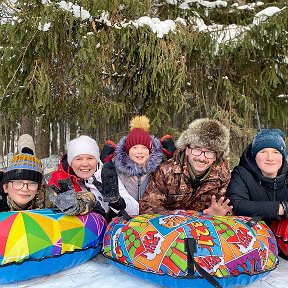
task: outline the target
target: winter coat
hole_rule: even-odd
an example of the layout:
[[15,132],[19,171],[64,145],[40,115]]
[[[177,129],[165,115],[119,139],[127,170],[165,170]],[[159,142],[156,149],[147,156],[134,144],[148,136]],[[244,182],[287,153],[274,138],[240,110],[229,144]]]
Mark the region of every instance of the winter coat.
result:
[[141,199],[145,191],[150,179],[150,175],[156,171],[164,160],[165,156],[161,148],[161,144],[158,138],[151,136],[151,140],[152,146],[151,153],[147,162],[145,166],[143,167],[140,166],[131,159],[127,154],[125,150],[125,145],[127,137],[128,136],[124,136],[117,144],[113,160],[115,166],[117,171],[119,187],[125,186],[125,189],[121,191],[120,189],[120,195],[125,201],[127,206],[126,210],[129,215],[139,215],[139,199]]
[[80,206],[80,214],[87,213],[91,211],[96,211],[101,214],[105,214],[109,210],[108,203],[105,203],[99,190],[101,190],[101,175],[102,163],[99,161],[97,169],[93,176],[86,180],[80,178],[76,176],[72,168],[67,161],[67,154],[62,156],[57,171],[53,172],[50,179],[48,184],[49,186],[54,185],[59,188],[58,181],[62,179],[71,179],[75,192],[77,192],[77,199]]
[[240,159],[239,165],[233,169],[232,174],[231,181],[227,189],[227,197],[230,199],[235,215],[249,216],[253,217],[255,216],[267,219],[279,219],[278,213],[280,201],[281,202],[288,199],[288,178],[287,161],[283,165],[275,178],[263,176],[254,159],[251,154],[251,143],[243,153]]
[[213,164],[210,169],[202,179],[195,178],[193,181],[188,168],[188,159],[184,151],[179,151],[179,150],[174,153],[174,158],[168,160],[161,165],[158,171],[151,176],[150,182],[143,197],[140,201],[140,213],[170,213],[168,211],[180,209],[201,211],[211,206],[211,199],[212,195],[216,195],[217,201],[220,197],[225,196],[227,186],[231,177],[226,160],[217,165]]

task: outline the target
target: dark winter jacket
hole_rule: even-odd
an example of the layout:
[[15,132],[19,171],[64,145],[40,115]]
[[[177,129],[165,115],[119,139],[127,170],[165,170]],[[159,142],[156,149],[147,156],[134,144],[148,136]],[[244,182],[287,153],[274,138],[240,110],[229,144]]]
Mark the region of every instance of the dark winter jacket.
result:
[[227,197],[231,200],[230,204],[234,206],[233,210],[235,215],[250,216],[252,217],[257,216],[266,219],[277,219],[278,217],[279,203],[288,199],[288,176],[287,163],[285,162],[275,178],[271,178],[263,176],[254,159],[251,154],[251,143],[241,156],[239,165],[234,168],[230,183],[227,189]]
[[159,167],[158,171],[151,176],[151,180],[141,201],[140,202],[140,213],[169,213],[169,211],[178,209],[193,210],[201,211],[209,207],[210,207],[212,194],[216,196],[218,201],[220,197],[225,196],[227,186],[230,179],[230,172],[226,161],[222,161],[219,165],[213,164],[210,169],[202,179],[197,179],[192,180],[188,166],[188,160],[185,151],[176,151],[173,158],[166,161]]
[[139,201],[143,195],[148,184],[150,175],[156,171],[165,158],[165,154],[163,153],[159,139],[153,136],[151,136],[152,149],[148,160],[145,166],[143,167],[140,166],[131,159],[127,154],[125,150],[125,145],[127,136],[125,136],[117,144],[115,152],[113,161],[117,171],[118,176],[128,192],[135,200]]

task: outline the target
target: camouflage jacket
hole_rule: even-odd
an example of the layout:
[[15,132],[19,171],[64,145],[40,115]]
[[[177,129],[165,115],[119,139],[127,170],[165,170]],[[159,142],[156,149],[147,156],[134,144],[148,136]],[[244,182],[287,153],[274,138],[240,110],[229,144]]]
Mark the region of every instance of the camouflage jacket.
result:
[[185,151],[176,151],[174,157],[161,164],[159,170],[151,176],[150,181],[142,199],[140,201],[140,213],[169,213],[169,211],[180,209],[201,211],[209,207],[211,203],[211,196],[216,194],[217,201],[221,196],[225,196],[227,187],[231,177],[231,174],[226,161],[224,161],[218,165],[212,165],[209,171],[204,177],[203,179],[198,179],[193,181],[189,173],[187,164],[187,156],[185,156]]

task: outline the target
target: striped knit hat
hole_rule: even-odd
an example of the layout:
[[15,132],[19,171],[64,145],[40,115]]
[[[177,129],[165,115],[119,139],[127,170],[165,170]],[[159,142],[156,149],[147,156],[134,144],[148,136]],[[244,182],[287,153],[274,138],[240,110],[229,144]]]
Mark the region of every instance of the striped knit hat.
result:
[[28,180],[33,181],[40,184],[42,183],[43,174],[42,163],[39,159],[32,154],[30,154],[32,150],[28,148],[24,147],[21,152],[21,153],[13,157],[3,176],[2,183],[8,182],[12,180]]

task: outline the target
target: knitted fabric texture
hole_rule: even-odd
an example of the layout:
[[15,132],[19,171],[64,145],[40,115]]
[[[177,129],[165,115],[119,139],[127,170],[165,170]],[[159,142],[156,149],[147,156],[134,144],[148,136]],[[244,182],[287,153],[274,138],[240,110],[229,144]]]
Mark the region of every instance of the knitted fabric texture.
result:
[[9,166],[4,173],[2,181],[3,184],[12,180],[28,180],[33,181],[40,184],[42,183],[43,175],[42,162],[38,158],[33,155],[22,153],[13,157]]
[[88,136],[84,135],[70,141],[68,145],[67,156],[68,163],[71,167],[72,160],[76,157],[83,154],[88,154],[94,156],[96,159],[98,163],[99,161],[99,147],[96,141]]
[[125,150],[127,154],[129,154],[129,150],[134,146],[139,144],[143,145],[149,149],[150,151],[151,147],[151,140],[149,132],[150,125],[149,123],[149,119],[145,116],[136,116],[131,120],[130,125],[130,132],[127,136],[126,141],[126,145]]
[[257,134],[254,138],[252,142],[251,152],[253,157],[256,157],[256,154],[260,151],[265,148],[273,148],[277,150],[283,155],[284,159],[287,157],[286,146],[284,139],[284,133],[279,129],[263,129],[262,131]]
[[27,134],[23,134],[19,137],[18,141],[18,145],[17,145],[19,153],[21,153],[23,148],[30,148],[35,156],[35,144],[33,139],[31,135]]

